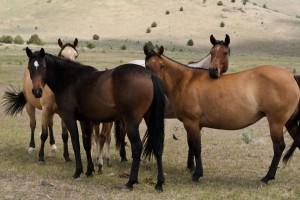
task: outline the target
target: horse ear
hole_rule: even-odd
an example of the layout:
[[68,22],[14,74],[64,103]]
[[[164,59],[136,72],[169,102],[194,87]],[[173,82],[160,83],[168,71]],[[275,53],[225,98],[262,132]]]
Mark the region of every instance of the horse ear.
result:
[[45,50],[42,48],[41,47],[40,53],[41,57],[45,57]]
[[62,49],[63,45],[63,44],[60,38],[58,40],[58,44]]
[[149,54],[149,49],[148,51],[147,45],[144,45],[143,50],[144,50],[144,54],[147,55]]
[[225,41],[225,45],[228,46],[230,42],[230,38],[228,34],[226,34]]
[[210,36],[210,41],[212,45],[215,45],[217,42],[213,35]]
[[75,48],[78,44],[78,39],[76,37],[73,44]]
[[164,51],[164,47],[162,46],[161,45],[158,52],[161,56],[162,55]]
[[26,48],[26,53],[28,57],[31,57],[32,53],[31,48],[30,50],[27,46]]

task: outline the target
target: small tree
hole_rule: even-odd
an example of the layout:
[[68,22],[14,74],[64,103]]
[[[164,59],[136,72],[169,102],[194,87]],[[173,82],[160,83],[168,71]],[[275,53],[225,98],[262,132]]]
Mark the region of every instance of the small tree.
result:
[[223,2],[222,1],[218,1],[217,4],[218,6],[222,6],[223,4]]
[[225,27],[225,23],[223,21],[220,23],[220,27]]
[[23,38],[19,35],[17,35],[14,39],[14,43],[17,44],[23,44],[24,42]]
[[99,40],[99,35],[95,34],[93,36],[93,40]]
[[8,43],[9,44],[13,42],[13,37],[9,35],[4,35],[0,37],[0,43]]
[[157,23],[154,21],[151,25],[152,28],[157,27]]
[[168,15],[170,14],[170,11],[168,9],[165,14]]
[[149,26],[146,31],[146,33],[151,33],[151,28]]
[[42,45],[46,44],[39,38],[40,37],[36,34],[34,34],[34,36],[33,34],[27,42],[27,44],[31,44]]
[[187,43],[187,46],[193,46],[194,44],[194,43],[192,39],[189,39]]
[[267,9],[265,8],[267,8],[266,4],[263,4],[263,8]]
[[183,7],[181,5],[180,10],[181,11],[183,11]]
[[121,48],[121,50],[126,50],[127,49],[126,45],[122,45]]
[[91,49],[95,48],[95,43],[91,42],[87,42],[87,48]]

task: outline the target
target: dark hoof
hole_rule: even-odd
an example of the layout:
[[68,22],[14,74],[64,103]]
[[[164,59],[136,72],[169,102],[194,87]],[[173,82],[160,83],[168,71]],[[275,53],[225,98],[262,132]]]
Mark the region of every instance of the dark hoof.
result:
[[192,176],[192,181],[197,182],[199,182],[199,179],[201,175],[194,173]]
[[95,171],[93,167],[92,169],[88,169],[85,174],[87,177],[91,177],[92,176],[94,171]]
[[187,170],[188,169],[190,173],[194,173],[195,171],[195,165],[191,165],[193,166],[187,166]]
[[157,183],[155,186],[155,190],[159,192],[163,192],[163,189],[162,184]]
[[67,163],[71,163],[73,161],[69,158],[65,158],[65,162]]
[[75,179],[80,179],[81,172],[82,173],[84,172],[81,170],[76,170],[73,176],[74,179],[77,180]]
[[99,167],[98,170],[98,175],[104,174],[103,173],[102,167]]
[[41,164],[45,164],[45,162],[44,158],[39,158],[38,163]]
[[133,189],[133,184],[132,184],[128,182],[128,183],[125,184],[126,189],[130,190],[131,192]]
[[272,177],[265,176],[265,177],[261,179],[261,182],[265,184],[269,184],[267,183],[271,180],[274,180],[276,178]]
[[128,161],[126,157],[125,158],[121,158],[121,162],[127,162]]

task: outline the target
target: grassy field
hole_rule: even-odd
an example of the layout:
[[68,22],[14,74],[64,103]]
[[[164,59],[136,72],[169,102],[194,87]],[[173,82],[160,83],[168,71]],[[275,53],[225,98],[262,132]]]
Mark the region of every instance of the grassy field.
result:
[[[55,137],[59,152],[52,153],[47,142],[45,152],[46,164],[38,164],[38,151],[40,142],[38,136],[40,129],[40,111],[37,112],[37,123],[36,138],[37,150],[29,155],[27,151],[30,136],[29,119],[25,111],[20,115],[13,117],[5,116],[1,107],[0,112],[1,119],[0,124],[0,199],[222,199],[300,199],[300,155],[298,150],[287,167],[280,163],[275,181],[270,181],[269,185],[262,185],[259,180],[265,175],[271,162],[273,151],[267,123],[265,119],[245,129],[234,131],[215,130],[204,128],[202,134],[202,153],[204,172],[204,176],[198,184],[191,181],[191,175],[186,169],[187,147],[186,134],[182,125],[178,120],[166,120],[166,132],[163,162],[166,180],[163,193],[157,193],[154,189],[154,184],[156,180],[156,160],[143,160],[140,168],[139,179],[139,184],[136,184],[133,191],[124,190],[123,185],[127,182],[131,161],[130,157],[131,153],[129,146],[127,149],[128,163],[120,163],[119,153],[115,149],[112,140],[111,157],[113,166],[109,168],[105,166],[103,175],[94,174],[91,178],[82,177],[81,181],[75,181],[71,178],[75,168],[75,161],[70,164],[65,163],[62,154],[62,142],[60,134],[59,119],[56,115],[54,124]],[[144,58],[141,44],[130,44],[123,52],[115,42],[112,46],[107,44],[92,50],[79,48],[79,62],[92,65],[100,69],[110,68],[131,60]],[[0,96],[2,97],[6,88],[11,84],[18,86],[22,85],[23,70],[27,62],[27,58],[22,46],[0,46]],[[230,58],[230,68],[229,73],[247,69],[257,65],[270,64],[278,65],[300,74],[300,58],[296,57],[261,54],[257,55],[233,54]],[[167,56],[184,63],[197,60],[206,55],[209,50],[200,50],[177,47],[173,47],[166,50]],[[58,48],[54,45],[44,46],[47,53],[58,53]],[[287,148],[291,143],[290,135],[285,134]],[[140,131],[142,135],[145,131],[145,125],[141,124]],[[86,167],[85,154],[81,153],[85,169]],[[32,46],[32,50],[37,50],[41,47]],[[71,157],[74,161],[72,149],[70,144]],[[172,134],[176,135],[178,140],[172,139]],[[249,135],[249,141],[244,138]]]

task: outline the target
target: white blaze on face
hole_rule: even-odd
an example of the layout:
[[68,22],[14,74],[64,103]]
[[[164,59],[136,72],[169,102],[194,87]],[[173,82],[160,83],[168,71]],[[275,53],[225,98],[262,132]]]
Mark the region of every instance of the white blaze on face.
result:
[[34,65],[36,69],[37,70],[39,66],[39,65],[38,61],[34,61]]

